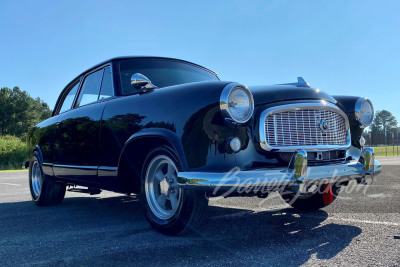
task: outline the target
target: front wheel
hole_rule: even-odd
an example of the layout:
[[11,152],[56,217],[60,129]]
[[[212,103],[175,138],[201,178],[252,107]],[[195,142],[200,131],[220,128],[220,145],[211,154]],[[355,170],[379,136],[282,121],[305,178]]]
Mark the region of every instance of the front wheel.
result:
[[66,185],[63,183],[57,183],[52,177],[48,176],[43,173],[42,167],[36,155],[33,155],[30,162],[29,169],[29,180],[30,190],[32,198],[36,205],[40,206],[51,205],[55,205],[61,203],[64,198],[66,190]]
[[208,203],[204,193],[178,188],[177,177],[179,163],[174,154],[170,152],[171,150],[166,147],[159,147],[149,153],[144,163],[142,174],[142,190],[146,217],[150,224],[158,231],[164,234],[171,235],[179,235],[195,229],[200,225]]

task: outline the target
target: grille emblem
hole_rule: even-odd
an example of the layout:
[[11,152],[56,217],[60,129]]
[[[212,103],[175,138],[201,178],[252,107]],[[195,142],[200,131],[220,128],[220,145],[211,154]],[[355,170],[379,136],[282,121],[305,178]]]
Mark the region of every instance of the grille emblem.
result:
[[322,133],[326,133],[329,129],[329,125],[327,121],[325,120],[327,119],[321,119],[320,124],[320,129]]

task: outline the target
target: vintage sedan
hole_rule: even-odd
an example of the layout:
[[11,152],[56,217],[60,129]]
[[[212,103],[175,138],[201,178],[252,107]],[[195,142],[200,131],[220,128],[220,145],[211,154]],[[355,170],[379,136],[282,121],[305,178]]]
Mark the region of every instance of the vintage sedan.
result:
[[31,159],[28,163],[30,189],[33,201],[39,206],[62,203],[66,190],[94,194],[107,190],[127,194],[138,194],[142,199],[146,218],[155,229],[163,234],[176,235],[196,228],[205,212],[210,196],[256,196],[264,198],[271,192],[278,191],[294,209],[310,211],[322,208],[334,201],[340,188],[352,180],[364,184],[371,183],[373,176],[381,171],[381,166],[374,158],[374,149],[365,146],[363,131],[373,121],[374,111],[371,101],[363,97],[333,96],[311,86],[300,76],[297,82],[277,85],[248,87],[236,82],[221,81],[215,73],[201,66],[178,59],[155,57],[120,57],[103,62],[82,73],[70,82],[61,93],[54,109],[52,117],[34,127],[29,133],[28,142]]

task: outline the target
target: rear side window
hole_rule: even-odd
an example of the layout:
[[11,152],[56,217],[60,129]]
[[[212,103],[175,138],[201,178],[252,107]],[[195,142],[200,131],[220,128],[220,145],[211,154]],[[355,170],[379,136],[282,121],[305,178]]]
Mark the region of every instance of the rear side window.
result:
[[62,105],[60,109],[59,113],[62,113],[70,109],[71,109],[76,94],[80,83],[77,83],[69,92],[67,96],[66,96]]
[[100,88],[102,80],[104,69],[101,69],[87,76],[82,86],[81,92],[80,92],[78,100],[76,104],[76,107],[82,106],[93,102],[97,101],[99,96]]
[[101,87],[99,99],[102,99],[111,97],[114,95],[114,91],[113,89],[111,72],[110,67],[106,67],[104,70],[103,78]]

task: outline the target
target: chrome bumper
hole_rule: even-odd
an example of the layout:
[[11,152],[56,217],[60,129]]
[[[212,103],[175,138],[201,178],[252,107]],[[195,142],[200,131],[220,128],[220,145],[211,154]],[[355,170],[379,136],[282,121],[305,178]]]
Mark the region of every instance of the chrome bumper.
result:
[[291,162],[287,168],[258,169],[242,171],[238,168],[234,168],[229,172],[220,173],[198,172],[178,172],[178,187],[188,189],[213,190],[223,191],[230,190],[233,188],[244,189],[248,188],[258,190],[261,188],[273,188],[297,184],[295,185],[303,184],[304,185],[316,183],[333,183],[338,181],[342,182],[356,179],[360,182],[371,183],[373,176],[379,174],[382,169],[379,162],[374,159],[374,152],[372,148],[365,148],[359,160],[343,164],[336,164],[320,166],[307,166],[307,155],[306,151],[302,150],[297,151],[293,156]]

